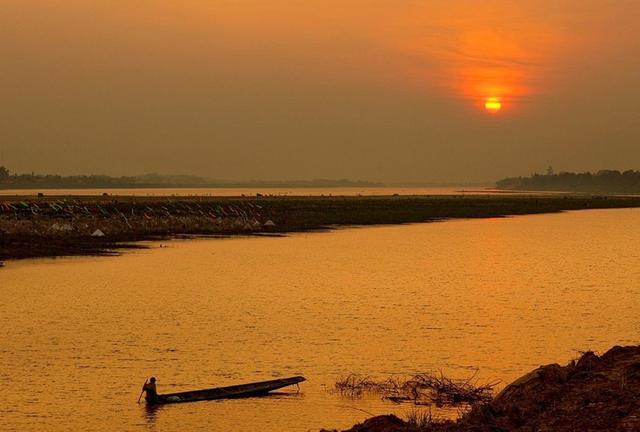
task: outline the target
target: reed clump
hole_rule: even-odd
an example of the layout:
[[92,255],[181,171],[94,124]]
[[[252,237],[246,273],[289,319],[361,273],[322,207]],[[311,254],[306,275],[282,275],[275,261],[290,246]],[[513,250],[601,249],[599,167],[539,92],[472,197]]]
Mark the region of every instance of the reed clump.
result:
[[379,394],[385,399],[399,403],[408,402],[418,405],[454,406],[481,403],[486,403],[492,400],[494,388],[499,382],[493,382],[482,384],[477,383],[476,374],[466,379],[455,379],[447,377],[441,373],[421,373],[410,376],[394,376],[381,380],[377,380],[370,377],[356,374],[349,375],[337,381],[334,387],[337,392],[352,397],[360,397],[367,393]]
[[429,431],[432,426],[436,424],[442,424],[438,419],[434,418],[433,414],[429,411],[415,409],[408,412],[405,417],[405,422],[411,427],[419,431]]

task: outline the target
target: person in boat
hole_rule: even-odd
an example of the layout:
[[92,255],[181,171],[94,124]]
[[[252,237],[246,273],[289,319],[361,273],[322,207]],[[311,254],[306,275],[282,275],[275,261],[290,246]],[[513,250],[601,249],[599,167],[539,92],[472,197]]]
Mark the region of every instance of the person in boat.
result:
[[144,385],[142,390],[145,392],[145,399],[147,403],[152,404],[156,404],[159,398],[157,393],[156,382],[156,377],[151,377]]

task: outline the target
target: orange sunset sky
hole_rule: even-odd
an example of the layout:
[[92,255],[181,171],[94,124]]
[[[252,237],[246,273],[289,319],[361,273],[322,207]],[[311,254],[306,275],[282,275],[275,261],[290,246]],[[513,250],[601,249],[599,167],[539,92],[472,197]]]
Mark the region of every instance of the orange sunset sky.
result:
[[186,173],[229,179],[349,178],[388,181],[487,181],[510,175],[526,175],[553,165],[557,170],[640,169],[640,83],[640,1],[558,0],[483,1],[279,0],[134,0],[123,2],[100,0],[0,0],[0,164],[19,172],[138,174],[147,172]]

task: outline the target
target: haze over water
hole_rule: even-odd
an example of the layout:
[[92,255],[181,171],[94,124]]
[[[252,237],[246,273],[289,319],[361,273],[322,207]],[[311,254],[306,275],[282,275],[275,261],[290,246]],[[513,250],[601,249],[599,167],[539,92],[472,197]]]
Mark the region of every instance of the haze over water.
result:
[[[398,226],[345,229],[327,233],[293,235],[283,238],[242,238],[169,242],[169,247],[133,252],[115,258],[73,258],[12,262],[0,272],[0,387],[4,398],[0,410],[0,430],[94,431],[231,430],[242,432],[317,430],[322,427],[346,427],[368,416],[360,409],[377,414],[404,409],[374,398],[356,402],[325,392],[335,379],[352,372],[382,376],[438,369],[463,378],[479,366],[481,379],[499,379],[508,382],[542,363],[573,359],[581,349],[604,350],[615,344],[639,344],[640,271],[638,267],[640,210],[622,209]],[[168,406],[152,411],[134,403],[145,376],[158,375],[160,391],[197,388],[299,374],[307,376],[300,395]]]
[[21,173],[136,175],[150,172],[195,174],[216,179],[276,179],[346,178],[388,182],[484,182],[543,170],[549,165],[567,171],[637,168],[640,134],[637,127],[640,65],[640,3],[633,0],[500,0],[478,1],[422,0],[236,0],[165,0],[114,2],[110,0],[0,0],[0,68],[2,75],[0,114],[0,164]]
[[[500,380],[502,387],[542,364],[567,362],[587,350],[604,351],[615,345],[637,345],[629,359],[640,359],[640,197],[612,195],[640,193],[640,112],[640,0],[0,0],[0,395],[0,430],[33,432],[174,431],[292,432],[346,429],[368,417],[391,412],[405,418],[418,404],[395,404],[372,395],[354,400],[331,391],[336,381],[352,373],[378,378],[439,371],[454,379],[477,375],[480,384]],[[589,361],[569,370],[561,392],[543,397],[544,413],[528,413],[526,396],[507,401],[505,425],[589,424],[640,425],[640,381],[625,359],[607,383]],[[249,383],[301,375],[308,380],[269,397],[193,402],[209,392],[167,397],[168,393]],[[149,376],[158,376],[159,397],[149,380],[146,404],[135,404]],[[143,188],[158,185],[250,186],[243,188]],[[162,239],[143,250],[125,242]],[[586,392],[603,398],[582,411]],[[435,188],[373,185],[485,185]],[[481,421],[494,422],[495,399]],[[563,209],[590,209],[560,214],[532,214]],[[452,419],[458,407],[434,410]],[[480,219],[509,213],[529,216]],[[353,227],[357,224],[394,223],[398,225]],[[242,396],[256,393],[255,386],[243,388]],[[85,186],[115,189],[54,189]],[[123,256],[105,257],[120,247]],[[25,259],[67,255],[75,258]],[[441,221],[408,225],[403,221]],[[331,186],[268,188],[259,186]]]

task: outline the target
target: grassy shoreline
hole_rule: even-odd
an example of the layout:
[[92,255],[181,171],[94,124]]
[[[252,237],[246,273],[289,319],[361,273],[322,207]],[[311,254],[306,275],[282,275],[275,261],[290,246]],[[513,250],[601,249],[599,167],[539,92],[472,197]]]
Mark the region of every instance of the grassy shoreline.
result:
[[[80,255],[111,255],[122,249],[145,247],[135,243],[146,240],[157,240],[183,236],[284,234],[295,232],[326,230],[341,226],[399,224],[466,218],[487,218],[529,214],[550,213],[572,210],[640,207],[640,197],[572,195],[436,195],[432,196],[411,196],[277,197],[273,196],[251,197],[146,197],[131,196],[0,197],[0,261],[29,258]],[[91,236],[97,230],[103,231],[104,237]]]

